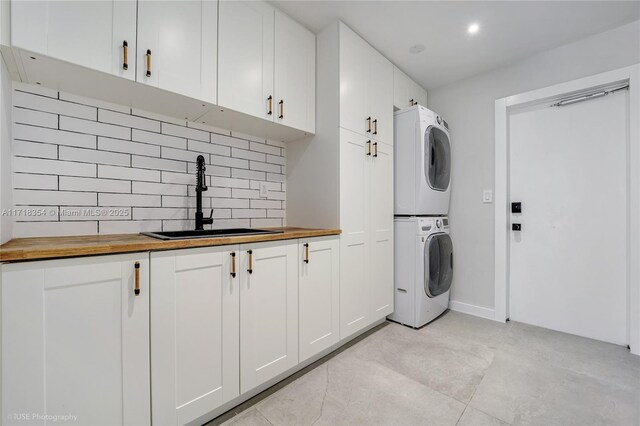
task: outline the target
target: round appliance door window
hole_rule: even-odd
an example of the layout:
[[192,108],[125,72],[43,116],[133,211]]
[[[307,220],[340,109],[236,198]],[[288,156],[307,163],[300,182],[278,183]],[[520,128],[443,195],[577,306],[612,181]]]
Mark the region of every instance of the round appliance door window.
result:
[[448,291],[451,287],[453,272],[453,247],[451,239],[448,234],[434,234],[428,238],[424,248],[424,265],[425,269],[424,273],[425,279],[424,287],[428,297],[435,297]]
[[424,156],[425,166],[425,177],[430,187],[435,190],[444,191],[448,189],[450,181],[451,159],[450,144],[448,135],[442,130],[433,126],[429,126],[425,132],[424,140],[425,148]]

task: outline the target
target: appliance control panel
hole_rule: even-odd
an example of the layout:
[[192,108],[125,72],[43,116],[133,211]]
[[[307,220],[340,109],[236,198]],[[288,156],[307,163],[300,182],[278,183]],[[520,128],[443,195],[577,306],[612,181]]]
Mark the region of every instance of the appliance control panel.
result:
[[428,233],[441,231],[445,230],[449,228],[449,222],[448,217],[431,217],[427,218],[422,218],[418,220],[418,230],[419,234],[423,235]]

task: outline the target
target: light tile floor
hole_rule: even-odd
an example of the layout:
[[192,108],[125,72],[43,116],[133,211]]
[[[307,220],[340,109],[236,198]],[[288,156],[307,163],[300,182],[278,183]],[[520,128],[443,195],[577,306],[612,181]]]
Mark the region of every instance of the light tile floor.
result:
[[629,354],[627,348],[518,323],[502,324],[454,312],[449,312],[418,331],[391,322],[334,356],[329,356],[286,382],[266,391],[212,422],[229,426],[252,425],[511,425],[640,425],[640,357]]

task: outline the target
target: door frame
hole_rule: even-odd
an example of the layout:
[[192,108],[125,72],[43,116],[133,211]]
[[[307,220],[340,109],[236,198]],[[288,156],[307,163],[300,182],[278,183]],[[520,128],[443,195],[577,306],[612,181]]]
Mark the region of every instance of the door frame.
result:
[[509,180],[509,116],[512,110],[526,106],[609,86],[620,83],[629,83],[628,112],[629,127],[627,137],[627,227],[628,231],[627,246],[627,342],[630,347],[631,353],[640,355],[640,263],[632,259],[640,259],[640,63],[631,66],[499,99],[495,100],[495,168],[494,249],[494,273],[495,285],[494,320],[504,322],[509,318],[509,255],[510,251]]

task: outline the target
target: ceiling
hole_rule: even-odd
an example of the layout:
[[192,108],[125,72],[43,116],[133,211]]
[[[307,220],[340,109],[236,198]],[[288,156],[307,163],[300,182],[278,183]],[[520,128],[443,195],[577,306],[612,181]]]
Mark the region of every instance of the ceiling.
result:
[[[640,1],[393,1],[359,1],[277,0],[272,3],[316,33],[336,19],[340,19],[358,33],[396,65],[427,89],[433,89],[519,60],[548,49],[640,19]],[[480,31],[472,36],[467,33],[467,27],[472,23],[479,23]],[[426,49],[417,55],[409,52],[410,47],[422,43]]]

